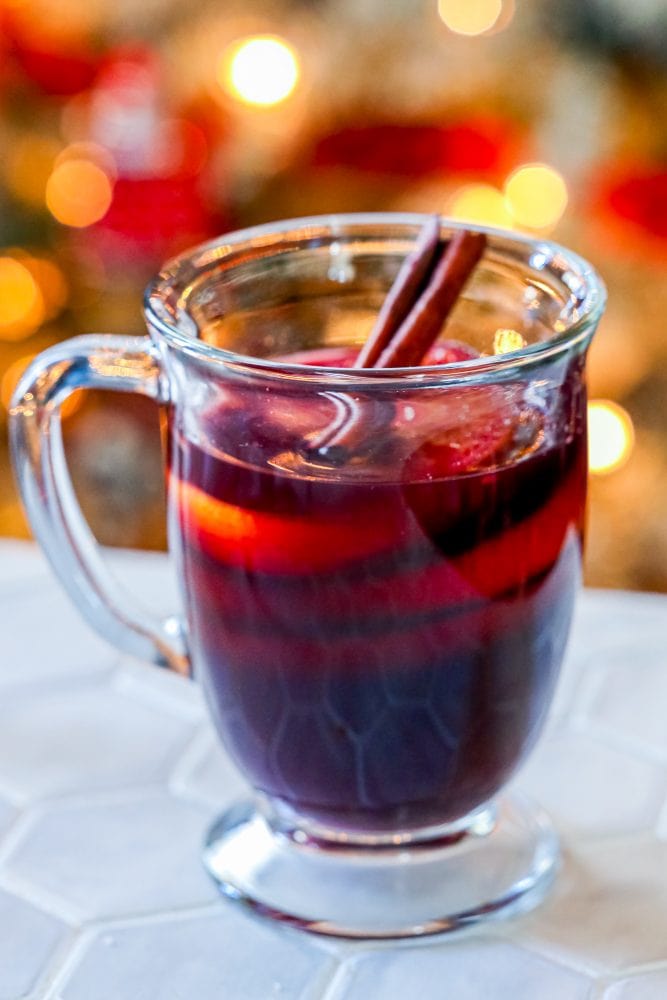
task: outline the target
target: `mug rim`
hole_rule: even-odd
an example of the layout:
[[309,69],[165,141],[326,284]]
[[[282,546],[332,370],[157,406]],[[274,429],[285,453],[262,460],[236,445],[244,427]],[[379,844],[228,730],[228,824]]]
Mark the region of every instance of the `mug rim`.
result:
[[606,287],[597,270],[582,256],[554,241],[509,230],[475,224],[440,216],[441,228],[446,231],[466,230],[485,233],[498,247],[531,250],[534,259],[542,258],[543,268],[527,261],[536,274],[548,264],[559,261],[563,271],[572,270],[584,284],[585,293],[578,307],[578,317],[561,331],[543,341],[527,345],[516,351],[445,364],[389,368],[347,369],[255,357],[212,345],[185,332],[176,320],[170,320],[165,309],[158,311],[157,306],[164,299],[160,293],[180,273],[191,281],[196,273],[237,252],[246,244],[250,248],[266,244],[267,237],[291,233],[306,235],[309,229],[328,230],[331,235],[349,234],[353,227],[407,226],[419,229],[430,216],[425,213],[370,212],[366,213],[336,213],[279,220],[228,232],[192,247],[169,259],[146,287],[143,302],[144,315],[151,334],[157,334],[181,353],[249,375],[309,382],[325,380],[339,384],[388,383],[414,384],[443,379],[453,382],[502,377],[551,359],[591,338],[606,305]]

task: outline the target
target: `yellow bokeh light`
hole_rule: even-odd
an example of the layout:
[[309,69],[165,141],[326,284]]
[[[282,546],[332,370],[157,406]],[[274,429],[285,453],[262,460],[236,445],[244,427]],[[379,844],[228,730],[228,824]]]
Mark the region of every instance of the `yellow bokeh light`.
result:
[[634,428],[629,414],[617,403],[607,400],[594,400],[588,404],[589,465],[591,472],[597,474],[607,474],[621,467],[629,458],[634,442]]
[[482,34],[494,27],[501,14],[503,5],[501,0],[438,0],[438,11],[441,19],[450,30],[456,33],[471,36]]
[[63,309],[67,302],[69,291],[65,277],[59,266],[52,261],[45,258],[27,257],[21,261],[34,277],[42,295],[45,315],[45,319],[49,319],[55,316]]
[[56,219],[65,225],[80,228],[88,226],[98,221],[106,214],[112,199],[112,183],[106,172],[99,165],[86,159],[65,159],[56,166],[47,182],[46,195],[47,206]]
[[276,36],[267,35],[249,37],[235,42],[224,51],[219,61],[217,77],[220,84],[236,98],[246,104],[268,107],[282,102],[292,94],[299,80],[300,68],[296,52],[286,41]]
[[457,220],[505,228],[509,228],[512,224],[512,218],[508,210],[502,192],[490,185],[479,183],[474,183],[464,186],[455,192],[447,207],[447,215]]
[[42,297],[43,320],[51,319],[61,312],[68,300],[69,290],[65,276],[59,266],[53,261],[47,258],[33,256],[22,248],[12,248],[6,251],[7,256],[23,265],[30,273],[36,282]]
[[504,190],[508,210],[518,224],[536,229],[547,229],[555,225],[561,217],[567,205],[568,199],[567,187],[563,178],[554,168],[542,163],[534,163],[518,167],[507,179]]
[[507,328],[500,328],[495,331],[493,345],[494,355],[508,353],[522,349],[526,345],[526,341],[522,334],[513,329]]
[[11,341],[22,340],[33,332],[40,325],[44,318],[44,306],[42,294],[35,278],[25,265],[11,256],[0,257],[0,340]]

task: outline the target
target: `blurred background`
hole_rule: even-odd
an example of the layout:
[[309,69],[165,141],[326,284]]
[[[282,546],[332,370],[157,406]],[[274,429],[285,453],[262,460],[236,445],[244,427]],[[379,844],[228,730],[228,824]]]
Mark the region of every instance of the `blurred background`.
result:
[[[312,0],[188,0],[0,0],[0,534],[29,537],[11,476],[7,448],[7,406],[17,379],[34,354],[63,338],[90,331],[142,333],[141,290],[165,257],[227,229],[308,213],[386,209],[428,211],[550,236],[589,257],[606,279],[611,299],[590,359],[592,474],[586,578],[591,585],[667,591],[667,4],[662,0]],[[65,434],[75,485],[96,534],[106,544],[158,549],[166,546],[157,412],[146,399],[97,395],[71,399],[66,411]]]

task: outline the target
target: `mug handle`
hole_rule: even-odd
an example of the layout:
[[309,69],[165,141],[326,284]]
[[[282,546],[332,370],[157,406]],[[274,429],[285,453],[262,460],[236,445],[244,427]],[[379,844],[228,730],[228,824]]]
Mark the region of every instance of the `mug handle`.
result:
[[64,453],[61,424],[61,406],[76,389],[92,388],[138,393],[165,404],[169,397],[167,383],[151,338],[95,334],[73,338],[44,351],[27,369],[17,387],[10,409],[10,435],[17,481],[32,530],[64,588],[92,627],[119,650],[189,676],[184,623],[175,615],[162,620],[136,610],[129,595],[125,595],[103,561],[100,548],[84,518],[74,492]]

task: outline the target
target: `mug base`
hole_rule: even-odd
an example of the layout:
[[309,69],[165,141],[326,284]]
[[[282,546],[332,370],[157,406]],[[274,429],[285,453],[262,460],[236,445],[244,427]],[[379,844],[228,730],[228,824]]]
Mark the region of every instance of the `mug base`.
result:
[[328,842],[299,831],[275,827],[254,802],[242,803],[225,812],[209,832],[202,860],[224,895],[274,919],[318,934],[355,939],[386,939],[450,933],[487,921],[529,910],[541,901],[553,878],[559,859],[558,840],[548,817],[521,795],[514,792],[483,811],[477,811],[468,828],[458,828],[455,836],[435,836],[406,843],[365,845],[347,843],[340,837]]

